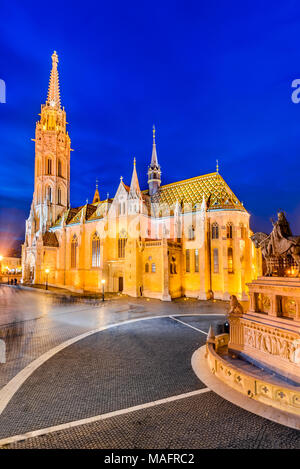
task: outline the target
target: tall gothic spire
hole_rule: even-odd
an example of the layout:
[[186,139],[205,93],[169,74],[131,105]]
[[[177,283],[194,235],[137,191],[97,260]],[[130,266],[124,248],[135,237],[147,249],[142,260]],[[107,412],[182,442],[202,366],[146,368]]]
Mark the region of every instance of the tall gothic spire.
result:
[[53,107],[60,108],[61,106],[60,100],[59,79],[58,71],[57,67],[58,61],[58,57],[56,51],[52,54],[52,69],[51,71],[49,84],[47,100],[46,103],[51,106]]
[[155,131],[155,126],[153,126],[153,144],[152,151],[151,164],[148,169],[148,176],[149,194],[150,196],[155,194],[160,186],[161,182],[161,171],[157,156],[156,147],[155,135],[156,129]]
[[136,167],[136,160],[134,157],[134,161],[133,164],[134,164],[132,176],[131,180],[130,191],[130,196],[133,197],[139,197],[140,195],[140,188],[137,174]]
[[156,148],[155,134],[156,130],[155,131],[155,127],[153,124],[153,145],[152,152],[151,165],[152,169],[154,167],[158,167],[158,162]]

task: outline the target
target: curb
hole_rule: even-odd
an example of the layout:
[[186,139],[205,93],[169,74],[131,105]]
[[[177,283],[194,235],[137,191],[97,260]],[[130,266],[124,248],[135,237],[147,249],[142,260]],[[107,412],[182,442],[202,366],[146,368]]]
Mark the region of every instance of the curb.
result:
[[209,368],[205,357],[206,351],[206,344],[195,351],[192,356],[191,363],[194,372],[199,379],[211,390],[224,399],[243,409],[262,417],[282,425],[299,430],[300,430],[300,418],[294,415],[284,411],[257,401],[245,396],[239,392],[228,386],[212,374]]

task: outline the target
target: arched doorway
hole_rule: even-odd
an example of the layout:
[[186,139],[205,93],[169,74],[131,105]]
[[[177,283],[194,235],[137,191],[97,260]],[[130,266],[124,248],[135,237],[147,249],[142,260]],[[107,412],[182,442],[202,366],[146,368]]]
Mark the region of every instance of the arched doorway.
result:
[[35,258],[33,254],[31,252],[28,257],[27,264],[27,279],[30,283],[34,283],[35,275]]
[[122,292],[124,287],[123,276],[120,276],[118,279],[119,284],[118,285],[119,290],[117,291]]

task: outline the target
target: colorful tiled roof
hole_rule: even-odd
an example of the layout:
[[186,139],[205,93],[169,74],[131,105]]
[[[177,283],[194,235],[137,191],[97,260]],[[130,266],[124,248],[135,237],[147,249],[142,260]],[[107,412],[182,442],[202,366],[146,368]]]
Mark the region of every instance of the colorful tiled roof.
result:
[[209,210],[225,209],[246,211],[242,204],[229,187],[219,173],[216,172],[205,175],[196,177],[162,186],[159,189],[151,198],[151,203],[165,204],[171,206],[175,205],[177,201],[182,204],[188,203],[193,205],[193,207],[197,204],[201,205],[204,196],[207,206]]
[[55,233],[53,232],[48,231],[43,234],[43,244],[44,246],[55,247],[59,247],[59,244]]
[[86,204],[78,209],[77,213],[75,215],[67,224],[70,224],[79,223],[83,217],[84,220],[88,220],[96,210],[98,208],[94,205],[96,204]]
[[[153,211],[151,215],[158,216],[161,211],[164,212],[159,206],[164,207],[174,208],[178,202],[184,210],[184,204],[191,204],[193,211],[197,206],[200,207],[204,196],[208,210],[239,210],[246,211],[243,205],[238,199],[219,173],[215,172],[162,186],[159,189],[154,195],[150,197],[147,190],[142,191],[142,198],[150,215],[151,209],[151,204],[158,204],[159,213],[152,207]],[[63,220],[68,225],[80,223],[81,219],[91,221],[103,218],[107,212],[107,204],[111,203],[114,199],[109,199],[95,203],[68,209],[61,215],[52,227],[53,228],[60,226]],[[127,192],[131,189],[122,182]]]
[[88,219],[88,221],[90,221],[100,219],[106,214],[107,208],[107,203],[109,203],[111,202],[110,198],[109,200],[105,200],[100,202],[96,204],[94,204],[95,208],[94,212],[93,213]]

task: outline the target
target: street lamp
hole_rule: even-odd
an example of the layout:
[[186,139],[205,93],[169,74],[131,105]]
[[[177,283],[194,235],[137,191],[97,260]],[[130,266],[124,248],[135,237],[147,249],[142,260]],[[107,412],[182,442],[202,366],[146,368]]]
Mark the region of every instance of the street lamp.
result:
[[102,286],[102,301],[104,301],[104,293],[105,279],[103,279],[101,280]]
[[46,278],[46,290],[48,290],[48,277],[50,270],[48,267],[46,270],[45,268]]

